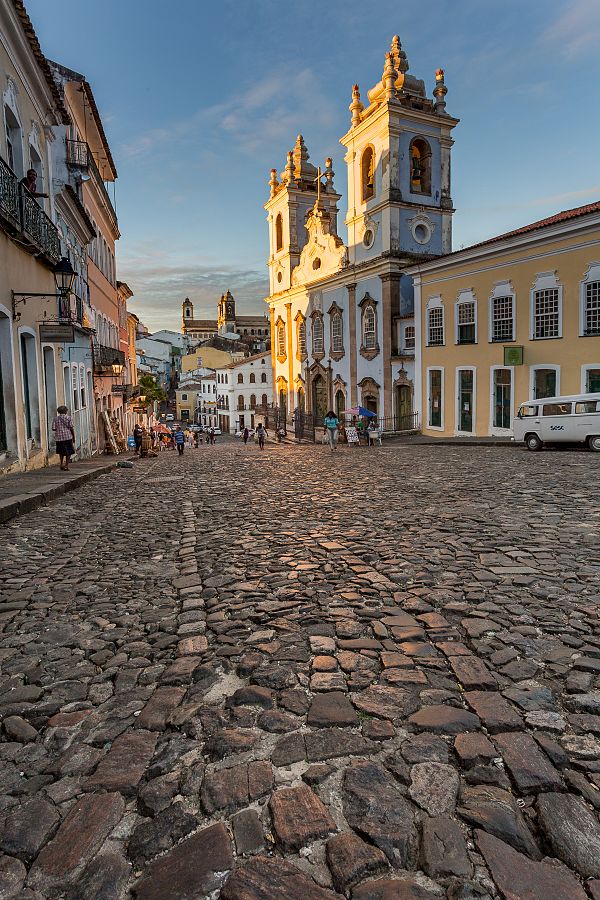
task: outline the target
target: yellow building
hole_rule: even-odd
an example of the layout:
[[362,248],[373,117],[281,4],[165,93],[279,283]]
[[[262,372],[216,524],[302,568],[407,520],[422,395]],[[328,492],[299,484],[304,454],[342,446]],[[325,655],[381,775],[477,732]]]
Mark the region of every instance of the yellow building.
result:
[[407,271],[414,279],[417,359],[415,393],[416,408],[421,412],[422,433],[432,436],[511,436],[513,417],[520,404],[530,398],[600,391],[600,201],[575,209],[569,210],[476,245],[413,267]]
[[197,348],[194,352],[182,356],[181,363],[181,373],[187,373],[200,369],[215,369],[224,367],[233,361],[233,357],[229,352],[206,346],[202,346]]

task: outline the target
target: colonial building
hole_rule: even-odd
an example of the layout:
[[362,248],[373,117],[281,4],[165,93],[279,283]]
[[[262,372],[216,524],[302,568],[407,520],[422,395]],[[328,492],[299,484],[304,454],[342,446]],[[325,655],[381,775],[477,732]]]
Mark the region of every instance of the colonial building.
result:
[[511,436],[514,416],[519,405],[528,399],[584,392],[600,392],[600,202],[572,209],[409,269],[415,284],[416,338],[420,361],[416,375],[416,406],[422,410],[422,432],[434,436]]
[[265,349],[269,339],[269,323],[266,316],[246,316],[237,314],[235,300],[228,290],[219,300],[217,319],[211,320],[195,319],[193,304],[187,297],[182,304],[182,333],[192,341],[201,342],[218,335],[239,337],[250,346],[252,350]]
[[269,352],[254,355],[216,370],[217,388],[217,397],[219,412],[219,424],[222,430],[233,434],[245,427],[254,428],[258,421],[263,421],[271,402],[273,388],[271,359]]
[[271,342],[275,399],[283,415],[297,408],[308,410],[319,420],[331,406],[340,414],[345,408],[361,404],[383,417],[409,417],[413,410],[415,332],[412,281],[405,273],[407,266],[450,252],[453,208],[450,187],[451,132],[458,121],[446,113],[444,70],[437,70],[432,100],[427,95],[424,82],[410,75],[407,57],[396,35],[386,56],[382,76],[363,103],[357,84],[352,91],[350,130],[342,137],[348,178],[347,245],[338,234],[338,201],[331,158],[321,170],[311,164],[304,140],[300,134],[281,174],[271,170],[269,199],[265,206],[268,214]]
[[[0,473],[46,466],[53,447],[50,425],[58,404],[72,400],[61,378],[62,347],[56,340],[56,328],[41,328],[62,318],[53,269],[66,251],[55,223],[56,209],[53,195],[52,144],[55,138],[54,128],[68,123],[68,115],[27,13],[19,0],[0,0],[0,94],[3,115],[0,124]],[[37,180],[34,193],[25,183],[27,171],[35,170]]]

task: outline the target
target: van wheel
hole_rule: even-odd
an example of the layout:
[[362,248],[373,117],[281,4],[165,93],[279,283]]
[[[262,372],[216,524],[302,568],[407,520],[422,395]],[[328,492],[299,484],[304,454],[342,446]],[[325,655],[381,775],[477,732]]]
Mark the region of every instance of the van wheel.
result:
[[590,436],[588,439],[588,443],[589,449],[593,451],[600,452],[600,434],[595,436]]
[[536,433],[532,433],[525,436],[525,444],[528,450],[533,451],[538,451],[542,449],[543,443]]

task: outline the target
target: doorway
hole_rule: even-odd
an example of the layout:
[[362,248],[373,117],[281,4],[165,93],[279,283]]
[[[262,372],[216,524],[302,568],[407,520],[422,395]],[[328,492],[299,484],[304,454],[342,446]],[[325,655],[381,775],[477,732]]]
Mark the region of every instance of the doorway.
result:
[[494,374],[493,388],[494,394],[494,405],[493,428],[508,430],[512,425],[511,404],[512,374],[510,369],[495,369]]
[[464,369],[459,371],[459,390],[458,394],[459,414],[459,431],[470,433],[473,431],[473,371]]
[[56,414],[57,404],[54,349],[50,347],[43,347],[44,380],[47,430],[48,440],[48,451],[50,452],[50,443],[53,435],[51,427],[53,419]]
[[313,412],[316,425],[323,422],[327,412],[327,390],[325,380],[320,374],[314,378],[312,386]]
[[410,385],[402,384],[396,387],[396,426],[399,430],[410,427],[412,415],[412,391]]

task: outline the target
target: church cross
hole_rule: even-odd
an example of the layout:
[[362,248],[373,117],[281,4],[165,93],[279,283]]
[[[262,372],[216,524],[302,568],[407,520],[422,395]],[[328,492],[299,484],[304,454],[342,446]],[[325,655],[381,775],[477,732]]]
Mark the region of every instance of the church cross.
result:
[[317,169],[317,176],[314,180],[317,185],[317,202],[320,202],[322,184],[321,183],[321,178],[323,177],[323,173],[321,170],[320,165]]

